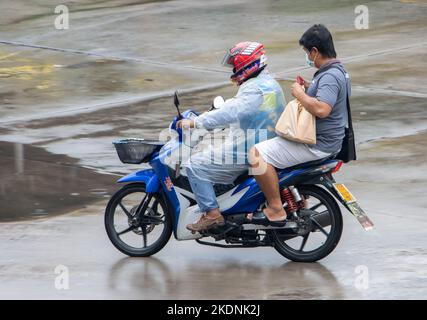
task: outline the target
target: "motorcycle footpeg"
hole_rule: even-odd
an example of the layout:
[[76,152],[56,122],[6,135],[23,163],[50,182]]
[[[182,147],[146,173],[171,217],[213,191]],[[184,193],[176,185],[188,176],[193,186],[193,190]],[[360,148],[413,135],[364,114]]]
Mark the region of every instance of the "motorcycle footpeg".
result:
[[246,219],[246,223],[251,224],[259,225],[263,225],[267,226],[268,225],[266,222],[264,214],[262,211],[257,211],[253,213],[252,212],[252,216],[250,219],[247,215]]
[[226,221],[225,223],[221,225],[217,225],[211,228],[204,230],[200,231],[201,234],[205,236],[213,236],[224,235],[233,230],[240,227],[240,226],[234,223]]

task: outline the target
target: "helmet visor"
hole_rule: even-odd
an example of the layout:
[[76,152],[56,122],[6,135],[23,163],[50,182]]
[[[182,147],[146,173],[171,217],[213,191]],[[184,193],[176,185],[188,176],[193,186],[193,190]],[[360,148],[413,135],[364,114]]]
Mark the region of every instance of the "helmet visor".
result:
[[234,66],[234,62],[233,64],[234,58],[236,54],[232,54],[231,51],[232,50],[228,50],[224,56],[224,57],[221,64],[224,66],[233,68]]

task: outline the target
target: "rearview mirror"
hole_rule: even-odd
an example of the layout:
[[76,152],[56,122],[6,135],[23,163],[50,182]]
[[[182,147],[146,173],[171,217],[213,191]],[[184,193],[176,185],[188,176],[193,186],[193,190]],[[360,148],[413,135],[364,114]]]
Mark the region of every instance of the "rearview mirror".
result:
[[222,96],[218,96],[216,97],[215,97],[213,101],[211,110],[220,109],[224,105],[225,101],[223,97]]
[[179,101],[178,95],[178,91],[175,91],[174,96],[174,104],[177,110],[179,120],[180,119],[182,118],[182,116],[179,109],[180,102]]
[[178,93],[179,92],[175,91],[174,96],[174,105],[178,108],[180,103],[179,100]]

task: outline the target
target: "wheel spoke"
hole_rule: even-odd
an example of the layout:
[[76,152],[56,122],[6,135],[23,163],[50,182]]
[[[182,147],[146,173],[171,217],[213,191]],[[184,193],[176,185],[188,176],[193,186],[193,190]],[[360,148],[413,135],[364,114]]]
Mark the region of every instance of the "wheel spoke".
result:
[[141,226],[142,230],[143,239],[143,243],[144,249],[147,245],[147,233],[146,226]]
[[155,223],[164,223],[164,222],[161,218],[152,216],[143,216],[141,219],[141,223],[146,223],[150,224]]
[[310,219],[323,234],[327,237],[329,236],[329,232],[328,234],[325,229],[314,219],[311,216]]
[[152,207],[151,205],[151,209],[153,212],[157,212],[158,206],[158,200],[155,200],[153,203]]
[[132,219],[133,218],[132,214],[128,211],[122,203],[120,200],[119,205],[121,208],[125,213],[129,219]]
[[151,201],[152,195],[145,194],[144,198],[143,198],[138,207],[136,211],[136,214],[141,215],[141,213],[144,214],[147,209],[149,202]]
[[131,226],[127,228],[122,231],[117,233],[118,236],[122,235],[136,228],[133,226]]
[[313,217],[323,214],[324,214],[330,211],[328,210],[323,210],[325,211],[317,212],[314,214],[310,216]]
[[310,214],[310,218],[314,218],[320,215],[325,214],[329,212],[329,210],[325,210],[321,212],[317,212],[311,215]]
[[[141,216],[141,223],[154,223],[158,224],[160,223],[164,223],[164,221],[162,220],[164,217],[164,213],[163,215],[159,215],[157,212],[158,208],[158,204],[159,204],[158,200],[156,200],[152,203],[154,204],[150,207],[147,207],[145,211],[148,213]],[[150,212],[152,212],[155,214],[150,214]]]
[[305,246],[307,241],[310,234],[310,232],[308,232],[303,238],[299,251],[300,252],[302,252]]
[[315,210],[324,204],[321,202],[317,204],[310,208],[309,210]]

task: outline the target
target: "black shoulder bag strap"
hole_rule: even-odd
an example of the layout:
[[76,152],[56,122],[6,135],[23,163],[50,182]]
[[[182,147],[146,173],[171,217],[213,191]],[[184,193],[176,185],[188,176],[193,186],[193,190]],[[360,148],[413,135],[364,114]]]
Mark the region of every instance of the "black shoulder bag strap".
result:
[[[353,160],[356,160],[356,152],[354,134],[352,120],[350,105],[349,96],[349,85],[347,81],[347,77],[345,72],[340,68],[333,63],[324,69],[317,71],[314,76],[321,74],[328,70],[332,68],[340,70],[343,74],[346,82],[346,101],[348,117],[348,127],[345,128],[345,135],[342,142],[342,146],[340,151],[335,158],[341,160],[346,163]],[[318,81],[321,79],[319,77]]]

